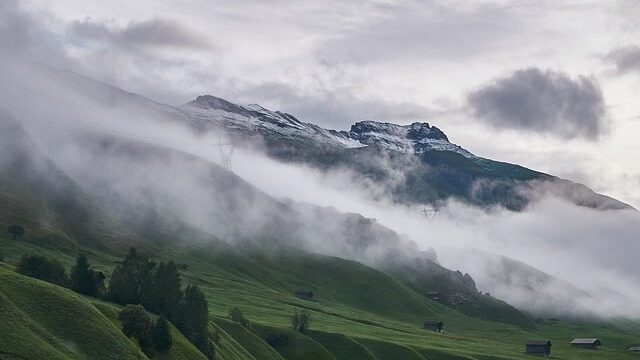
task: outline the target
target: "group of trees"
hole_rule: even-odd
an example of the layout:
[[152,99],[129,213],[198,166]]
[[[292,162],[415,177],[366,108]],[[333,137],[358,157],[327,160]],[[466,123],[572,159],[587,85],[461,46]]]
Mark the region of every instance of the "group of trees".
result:
[[[183,291],[177,265],[173,261],[156,263],[132,247],[124,260],[115,267],[107,290],[104,285],[105,276],[92,268],[86,256],[79,255],[68,277],[63,266],[59,261],[36,255],[23,255],[15,270],[19,273],[70,288],[79,293],[96,297],[102,297],[125,306],[119,315],[125,335],[136,339],[144,353],[152,357],[155,352],[166,352],[171,348],[172,344],[169,322],[173,323],[184,336],[209,358],[213,358],[219,338],[217,334],[209,332],[208,304],[202,291],[197,285],[188,285]],[[308,329],[311,318],[309,310],[302,310],[294,313],[291,319],[291,325],[296,332],[305,333]],[[232,321],[249,329],[250,322],[238,307],[234,307],[229,310],[229,316]],[[146,310],[159,315],[158,320],[154,323]]]
[[141,305],[145,309],[165,317],[177,327],[183,335],[208,357],[213,357],[215,350],[215,334],[211,334],[208,329],[208,305],[204,294],[197,285],[188,285],[183,291],[181,287],[181,281],[177,266],[173,261],[156,263],[143,254],[138,253],[135,248],[131,248],[124,260],[114,268],[109,285],[108,298],[116,303]]
[[67,287],[79,293],[96,297],[100,296],[104,291],[104,275],[100,272],[94,271],[90,266],[85,255],[79,255],[76,260],[76,264],[72,267],[70,276],[68,276],[64,267],[57,259],[49,259],[43,256],[25,254],[21,258],[16,268],[17,272],[27,276],[46,281],[61,286]]
[[16,268],[17,272],[24,275],[45,281],[61,286],[68,287],[70,282],[63,265],[57,259],[49,259],[43,256],[33,255],[23,255],[20,260]]
[[126,336],[137,340],[143,352],[149,357],[153,357],[156,351],[161,353],[165,353],[172,347],[172,339],[169,327],[169,323],[164,316],[160,316],[158,320],[154,323],[142,305],[128,305],[121,310],[118,318],[122,323],[122,331]]
[[[92,268],[86,256],[79,255],[68,276],[62,264],[58,260],[36,255],[23,255],[17,266],[16,271],[24,275],[36,278],[69,288],[81,294],[103,298],[126,306],[120,315],[123,325],[123,331],[129,336],[137,339],[143,351],[149,355],[156,351],[163,352],[171,347],[171,336],[169,330],[169,322],[173,323],[183,335],[208,357],[213,358],[218,335],[209,331],[208,304],[204,294],[198,286],[189,285],[182,291],[180,275],[176,265],[173,261],[156,263],[143,254],[138,253],[135,248],[131,248],[123,261],[115,267],[107,290],[104,285],[105,276]],[[159,319],[154,325],[145,310],[160,315]]]

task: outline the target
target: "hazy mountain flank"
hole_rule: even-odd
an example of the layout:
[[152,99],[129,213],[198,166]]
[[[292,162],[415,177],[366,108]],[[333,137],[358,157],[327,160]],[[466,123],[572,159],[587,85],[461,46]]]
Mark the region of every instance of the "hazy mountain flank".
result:
[[[629,206],[577,184],[518,166],[482,158],[451,142],[442,129],[423,122],[401,125],[368,121],[356,122],[349,131],[335,131],[301,121],[291,115],[254,105],[242,106],[211,96],[202,96],[179,107],[162,104],[76,74],[33,65],[31,75],[13,94],[27,104],[39,103],[31,109],[8,95],[0,103],[14,114],[0,113],[0,227],[24,226],[24,236],[14,239],[5,230],[0,235],[0,311],[2,333],[12,334],[0,337],[0,358],[111,359],[148,359],[136,342],[123,335],[117,313],[121,308],[113,303],[75,294],[71,290],[15,273],[15,267],[26,252],[58,259],[68,269],[78,254],[86,254],[109,283],[114,268],[132,245],[157,262],[174,260],[185,283],[197,284],[205,293],[209,311],[209,330],[217,335],[216,360],[274,359],[416,359],[523,359],[523,344],[530,339],[553,338],[555,359],[632,359],[624,350],[637,339],[637,325],[632,319],[618,322],[591,316],[591,307],[567,315],[566,311],[529,313],[545,294],[539,289],[553,287],[564,291],[549,297],[549,304],[593,300],[592,294],[525,264],[507,258],[476,253],[495,272],[488,274],[503,294],[515,288],[531,301],[531,308],[518,309],[493,294],[481,292],[472,275],[443,267],[433,249],[425,250],[407,236],[362,215],[270,195],[218,163],[192,150],[200,139],[267,155],[271,159],[325,172],[340,171],[349,175],[349,186],[369,185],[371,198],[387,198],[391,204],[436,209],[453,199],[475,209],[507,208],[512,215],[549,195],[581,206],[604,211],[628,210]],[[173,327],[175,346],[170,353],[156,355],[161,359],[195,359],[205,356]],[[576,352],[567,344],[575,336],[603,337],[605,345],[597,352]],[[291,329],[292,314],[304,310],[311,314],[310,331],[302,332]],[[229,320],[229,309],[239,306],[250,321],[248,325]],[[163,131],[187,133],[182,143],[162,142]],[[133,134],[117,130],[120,123],[144,129]],[[431,331],[424,323],[444,322],[444,332]],[[295,292],[314,293],[310,298],[297,297]]]

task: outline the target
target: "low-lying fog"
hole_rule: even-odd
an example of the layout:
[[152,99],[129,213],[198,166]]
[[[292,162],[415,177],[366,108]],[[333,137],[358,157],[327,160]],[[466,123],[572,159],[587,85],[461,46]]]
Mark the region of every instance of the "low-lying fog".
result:
[[[620,316],[640,318],[640,268],[637,263],[640,252],[640,218],[635,210],[599,211],[577,206],[555,198],[544,198],[519,213],[499,209],[483,210],[452,201],[441,208],[434,220],[426,220],[421,207],[410,207],[371,197],[371,190],[353,181],[353,175],[347,172],[323,172],[305,166],[282,163],[266,157],[260,151],[237,147],[232,159],[233,172],[263,191],[275,197],[335,208],[340,211],[358,213],[371,218],[401,234],[405,234],[423,249],[435,248],[442,266],[470,273],[477,282],[479,289],[527,310],[545,315],[572,314],[577,305],[557,300],[567,295],[601,316]],[[87,94],[75,94],[67,87],[49,83],[34,87],[37,81],[29,79],[24,88],[8,86],[0,89],[0,107],[7,109],[21,122],[43,150],[64,170],[78,180],[85,172],[98,173],[106,169],[95,168],[90,158],[75,144],[59,144],[65,133],[95,132],[175,148],[217,163],[221,160],[218,148],[211,145],[220,142],[221,134],[194,135],[187,127],[127,113],[116,101],[109,107],[102,102],[87,103]],[[175,213],[197,218],[202,203],[186,201],[198,197],[198,181],[191,179],[187,167],[177,172],[168,171],[153,178],[177,194],[191,194],[175,202]],[[592,295],[579,297],[561,281],[520,284],[519,273],[491,254],[501,255],[520,261],[567,282]],[[137,168],[131,173],[114,174],[124,183],[150,179],[132,173],[155,173],[158,169]],[[531,291],[543,295],[532,299]],[[46,89],[47,96],[37,93]]]

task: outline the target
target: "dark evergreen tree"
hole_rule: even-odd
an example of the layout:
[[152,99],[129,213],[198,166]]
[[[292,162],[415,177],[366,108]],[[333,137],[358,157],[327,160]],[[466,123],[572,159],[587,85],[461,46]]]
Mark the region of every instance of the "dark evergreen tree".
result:
[[154,273],[153,282],[154,291],[155,295],[153,299],[153,311],[159,314],[163,314],[172,322],[177,323],[179,312],[180,303],[183,296],[181,289],[180,276],[177,267],[173,261],[166,262],[168,263],[161,262],[157,267]]
[[69,280],[64,268],[60,262],[55,259],[47,259],[46,257],[34,255],[28,255],[24,254],[16,267],[16,271],[21,274],[56,284],[62,286],[68,286]]
[[123,262],[115,267],[109,285],[109,296],[115,302],[122,304],[144,304],[147,308],[152,301],[153,294],[152,273],[155,264],[149,260],[146,256],[138,253],[135,248],[131,248]]
[[19,225],[13,224],[7,228],[8,233],[12,235],[13,240],[17,240],[17,238],[21,237],[24,235],[25,231],[25,229]]
[[211,346],[208,331],[208,305],[205,296],[198,286],[190,285],[185,290],[180,325],[180,330],[190,342],[191,342],[206,355],[210,356],[214,350]]
[[120,311],[118,318],[122,323],[122,331],[127,337],[134,338],[138,341],[142,350],[148,355],[153,355],[153,343],[151,338],[153,326],[152,320],[146,312],[143,306],[139,305],[128,305]]
[[169,324],[167,320],[164,316],[160,316],[160,318],[156,322],[153,329],[152,334],[152,339],[155,350],[161,353],[165,353],[171,348],[172,344],[172,338],[170,333]]
[[72,269],[70,274],[71,288],[75,291],[82,294],[93,296],[97,296],[99,287],[100,286],[98,273],[91,269],[87,257],[84,255],[79,255],[76,259],[76,263]]

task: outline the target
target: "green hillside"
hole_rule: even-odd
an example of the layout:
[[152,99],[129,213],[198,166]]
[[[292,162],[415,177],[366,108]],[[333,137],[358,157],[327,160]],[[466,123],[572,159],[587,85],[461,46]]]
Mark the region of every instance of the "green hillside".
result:
[[[9,266],[2,264],[0,268],[0,327],[0,358],[7,359],[147,359],[136,343],[124,336],[120,329],[120,324],[117,320],[118,306],[82,297],[67,289],[17,274]],[[156,355],[156,359],[206,359],[176,330],[172,328],[173,345],[169,353]]]
[[[57,259],[69,270],[78,254],[84,253],[95,268],[109,275],[130,246],[142,247],[155,261],[172,260],[179,266],[183,284],[197,284],[206,295],[211,329],[221,337],[215,353],[218,360],[372,359],[460,360],[525,359],[524,342],[534,339],[551,339],[553,345],[553,359],[578,360],[600,359],[607,360],[637,359],[636,355],[625,350],[630,346],[640,344],[640,325],[627,322],[575,323],[544,319],[535,321],[503,302],[485,295],[476,302],[477,308],[450,307],[424,296],[435,285],[443,288],[454,287],[459,283],[448,278],[455,273],[439,266],[413,266],[377,269],[355,261],[303,251],[260,235],[233,245],[185,226],[163,232],[161,241],[145,229],[122,224],[104,214],[94,200],[35,149],[20,142],[13,147],[22,158],[0,156],[0,269],[0,359],[145,359],[137,344],[123,335],[117,317],[120,307],[107,302],[80,296],[67,289],[17,274],[13,269],[23,254],[36,254]],[[174,345],[168,355],[157,355],[157,359],[202,359],[202,355],[174,329]],[[605,345],[597,351],[571,349],[568,344],[573,337],[599,337]],[[292,313],[306,309],[311,315],[310,331],[303,333],[294,332],[291,326]],[[251,323],[247,328],[229,322],[227,313],[231,307],[239,307]],[[438,333],[422,329],[425,320],[444,321],[444,333]],[[5,231],[9,224],[20,224],[27,231],[15,240]],[[293,295],[295,290],[313,290],[314,300],[300,300]],[[49,176],[38,173],[44,167]],[[227,176],[229,183],[240,180]]]
[[[221,334],[222,341],[217,353],[218,359],[414,359],[524,359],[523,343],[530,339],[549,338],[554,342],[553,359],[635,359],[634,355],[626,351],[627,347],[636,343],[640,337],[640,332],[627,330],[608,324],[575,324],[552,320],[538,321],[534,328],[527,328],[470,317],[440,304],[426,299],[381,272],[358,263],[337,258],[302,253],[297,251],[283,252],[277,255],[250,255],[220,243],[204,246],[154,249],[158,259],[176,258],[187,269],[182,271],[184,281],[198,284],[206,292],[213,321],[211,326]],[[3,313],[9,311],[21,326],[8,325],[17,336],[3,338],[0,348],[4,353],[32,350],[61,359],[78,357],[68,347],[69,339],[60,335],[69,336],[77,352],[92,343],[93,332],[83,331],[67,333],[57,327],[84,328],[84,320],[89,321],[110,340],[99,345],[119,349],[104,353],[124,354],[118,358],[143,357],[135,344],[120,334],[115,318],[118,306],[80,297],[65,289],[15,274],[6,264],[0,272]],[[6,261],[14,264],[23,251],[53,256],[61,252],[24,241],[15,241],[0,235],[0,247]],[[311,330],[306,334],[295,333],[290,328],[290,317],[295,309],[308,309],[312,315]],[[605,345],[598,351],[573,350],[567,343],[578,336],[599,336]],[[228,308],[238,305],[252,322],[248,330],[227,320]],[[439,319],[445,322],[445,332],[441,334],[420,329],[420,323],[428,319]],[[101,254],[90,258],[91,262],[108,271],[115,264],[111,255]],[[291,292],[302,287],[314,289],[316,300],[306,301],[295,298]],[[70,306],[87,315],[70,325],[66,315]],[[185,358],[191,346],[185,341],[171,358]],[[287,340],[284,344],[270,346],[267,340],[275,334]],[[40,301],[46,305],[47,313],[36,305]]]

